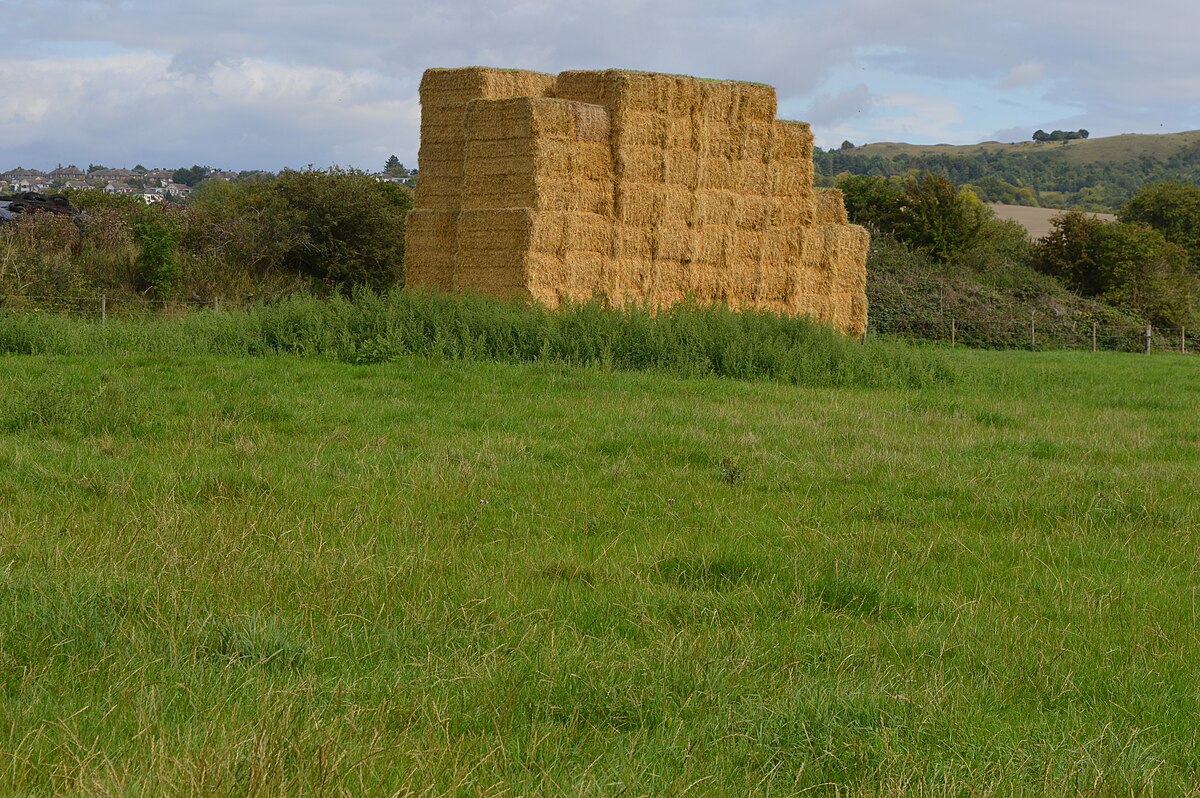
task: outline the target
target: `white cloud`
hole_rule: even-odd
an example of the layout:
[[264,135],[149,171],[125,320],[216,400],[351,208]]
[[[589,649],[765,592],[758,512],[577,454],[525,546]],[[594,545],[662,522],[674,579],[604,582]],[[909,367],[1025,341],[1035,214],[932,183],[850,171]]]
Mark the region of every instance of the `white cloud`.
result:
[[1013,67],[1004,78],[999,81],[997,88],[1004,89],[1022,88],[1035,85],[1042,80],[1045,73],[1045,63],[1039,59],[1029,59]]

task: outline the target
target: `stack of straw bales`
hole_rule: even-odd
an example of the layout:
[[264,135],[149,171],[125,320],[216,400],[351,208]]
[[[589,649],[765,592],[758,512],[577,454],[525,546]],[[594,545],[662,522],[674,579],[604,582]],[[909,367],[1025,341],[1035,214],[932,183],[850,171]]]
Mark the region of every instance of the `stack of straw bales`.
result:
[[776,120],[776,92],[769,86],[627,71],[572,71],[555,76],[475,68],[464,70],[430,70],[422,83],[421,175],[409,227],[407,269],[409,284],[530,297],[554,307],[564,299],[600,296],[617,303],[633,300],[663,307],[691,295],[701,301],[815,316],[851,334],[861,334],[866,324],[865,263],[868,236],[862,228],[848,225],[840,192],[813,189],[812,135],[807,124]]

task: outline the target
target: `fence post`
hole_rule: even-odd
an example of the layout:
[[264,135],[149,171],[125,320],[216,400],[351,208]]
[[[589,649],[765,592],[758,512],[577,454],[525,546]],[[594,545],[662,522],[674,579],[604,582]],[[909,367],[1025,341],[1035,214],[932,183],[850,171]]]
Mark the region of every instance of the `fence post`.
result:
[[101,317],[102,323],[106,323],[107,313],[107,298],[106,293],[102,293],[101,304]]
[[1147,324],[1145,336],[1145,354],[1149,355],[1151,353],[1152,333],[1152,325],[1149,321]]
[[1186,327],[1181,325],[1180,332],[1180,342],[1181,354],[1186,354]]
[[1097,352],[1097,323],[1093,321],[1092,328],[1092,351],[1093,353]]
[[1031,313],[1031,322],[1030,326],[1031,342],[1031,349],[1036,349],[1036,336],[1035,317],[1033,313]]
[[220,308],[220,297],[214,297],[213,302],[213,306],[214,310],[219,312]]
[[952,318],[951,321],[951,345],[953,348],[956,344],[956,319]]

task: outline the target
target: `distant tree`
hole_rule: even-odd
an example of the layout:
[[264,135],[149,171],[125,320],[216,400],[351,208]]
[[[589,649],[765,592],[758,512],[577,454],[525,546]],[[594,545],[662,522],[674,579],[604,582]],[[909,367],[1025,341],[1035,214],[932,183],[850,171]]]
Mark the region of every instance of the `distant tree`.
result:
[[133,167],[133,171],[141,173],[148,171],[148,169],[143,165],[139,163]]
[[844,140],[839,149],[843,151],[847,150],[851,150],[855,148],[855,145],[849,140]]
[[86,172],[90,174],[96,171],[108,168],[101,164],[95,164],[89,163]]
[[387,160],[384,169],[384,173],[390,176],[397,177],[409,177],[410,171],[404,167],[396,155],[392,155]]
[[1043,130],[1039,129],[1033,133],[1032,137],[1033,141],[1038,142],[1044,142],[1050,140],[1050,135]]
[[897,237],[938,261],[949,262],[966,250],[978,243],[982,231],[989,217],[989,211],[971,191],[961,190],[946,177],[926,172],[905,182],[901,193],[896,232]]
[[837,177],[836,186],[843,192],[844,204],[851,222],[869,227],[881,232],[893,233],[899,220],[901,203],[901,189],[897,183],[884,177],[867,175],[852,175],[844,174]]
[[192,167],[176,169],[172,175],[172,181],[178,183],[189,186],[195,186],[202,180],[212,171],[209,167],[194,165]]
[[1086,129],[1081,128],[1078,132],[1079,138],[1086,139],[1090,137],[1090,132]]
[[1200,294],[1200,279],[1189,269],[1186,250],[1167,240],[1160,231],[1139,223],[1106,223],[1079,211],[1071,211],[1052,218],[1053,230],[1034,245],[1034,263],[1039,270],[1059,278],[1070,288],[1084,296],[1096,298],[1123,307],[1156,323],[1176,325],[1193,323]]
[[1186,250],[1193,269],[1200,271],[1200,186],[1192,183],[1165,181],[1145,185],[1120,209],[1119,218],[1124,222],[1147,224],[1162,233],[1166,240],[1181,246]]
[[1071,289],[1084,296],[1094,297],[1100,295],[1104,290],[1100,267],[1101,236],[1104,222],[1089,214],[1079,211],[1069,211],[1051,218],[1052,230],[1036,242],[1034,248],[1035,264],[1039,270],[1059,279]]

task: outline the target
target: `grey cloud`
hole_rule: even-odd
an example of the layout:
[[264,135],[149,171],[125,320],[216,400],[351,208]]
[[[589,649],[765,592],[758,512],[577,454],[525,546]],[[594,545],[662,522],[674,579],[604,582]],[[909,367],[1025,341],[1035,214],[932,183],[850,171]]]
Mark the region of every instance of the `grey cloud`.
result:
[[822,94],[817,97],[809,108],[805,119],[815,125],[833,125],[854,117],[865,112],[873,105],[875,98],[865,84],[860,84],[835,94]]

